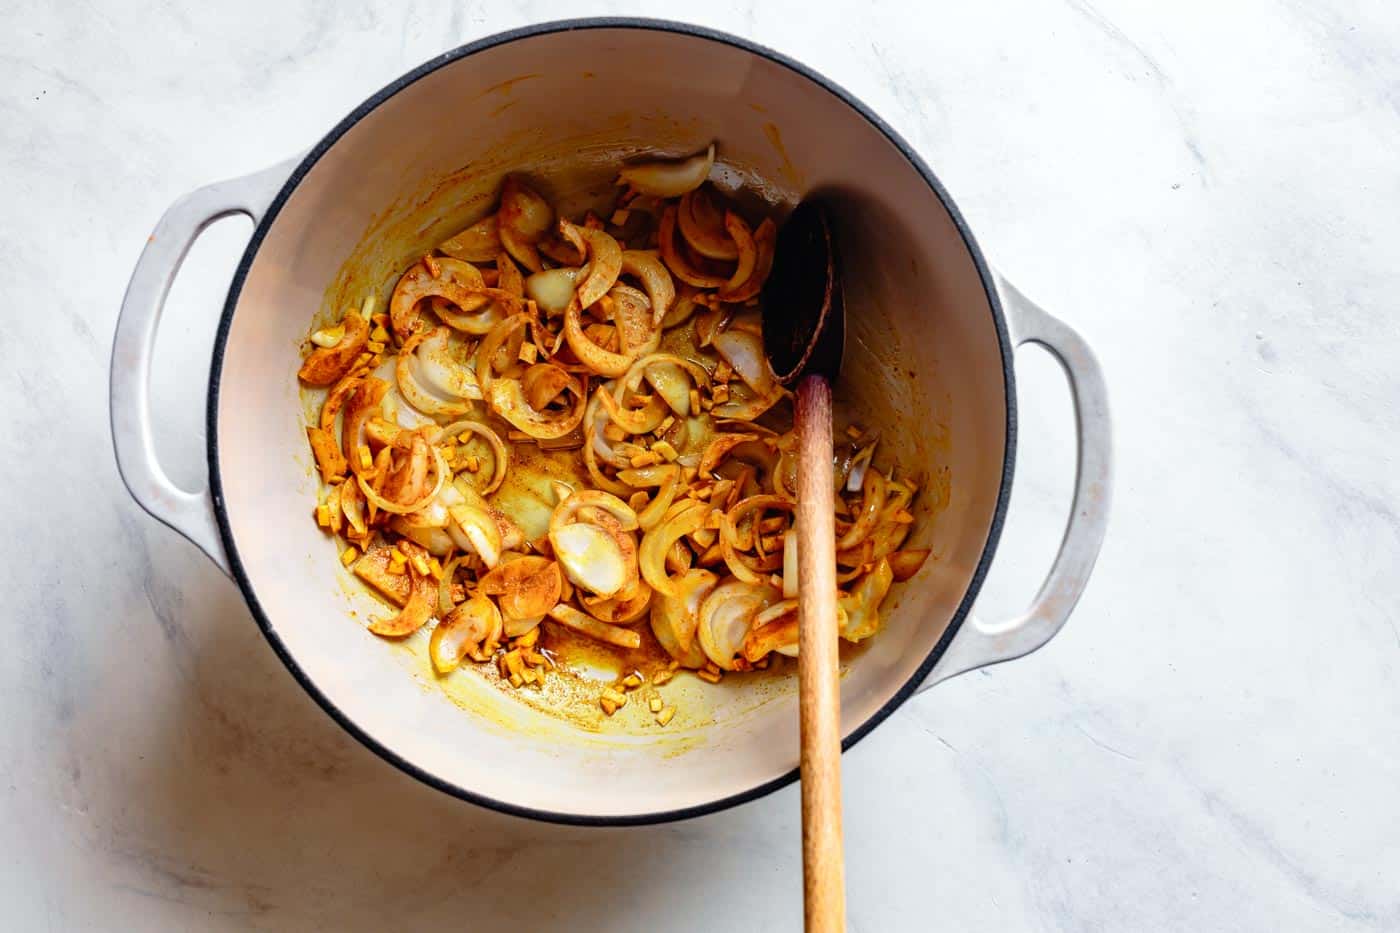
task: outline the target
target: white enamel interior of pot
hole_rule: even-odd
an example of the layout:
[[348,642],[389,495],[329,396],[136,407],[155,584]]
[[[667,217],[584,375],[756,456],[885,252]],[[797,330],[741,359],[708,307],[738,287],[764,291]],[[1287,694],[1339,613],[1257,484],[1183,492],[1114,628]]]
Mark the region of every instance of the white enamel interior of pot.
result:
[[933,495],[920,496],[920,527],[911,544],[933,546],[936,558],[887,602],[886,629],[853,661],[842,682],[843,732],[848,733],[875,714],[916,672],[954,615],[986,543],[1003,471],[1006,413],[1002,357],[988,301],[966,245],[938,198],[892,143],[840,98],[780,64],[713,40],[652,30],[601,29],[532,36],[458,60],[409,85],[360,121],[322,156],[282,208],[249,270],[226,343],[218,408],[219,465],[233,540],[256,599],[291,656],[326,699],[384,748],[441,781],[506,804],[571,815],[630,816],[695,807],[751,790],[797,767],[795,682],[756,694],[737,676],[712,689],[689,677],[679,696],[713,706],[713,722],[677,729],[595,734],[538,713],[482,682],[455,703],[433,684],[418,644],[399,649],[361,630],[346,612],[384,611],[338,575],[334,547],[309,518],[315,495],[296,380],[298,347],[314,311],[354,288],[341,273],[352,253],[365,281],[378,281],[491,206],[463,192],[490,192],[503,171],[546,166],[564,154],[604,164],[655,144],[681,154],[718,139],[722,158],[773,182],[769,196],[790,199],[814,189],[835,189],[859,209],[842,212],[850,336],[840,392],[886,432],[887,454],[930,475],[948,469],[952,498],[936,519],[926,518]]

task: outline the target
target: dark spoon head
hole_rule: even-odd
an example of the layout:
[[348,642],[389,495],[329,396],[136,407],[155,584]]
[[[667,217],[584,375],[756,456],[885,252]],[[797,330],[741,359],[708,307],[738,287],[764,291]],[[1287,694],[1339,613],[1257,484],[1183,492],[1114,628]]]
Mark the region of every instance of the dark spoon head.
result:
[[834,381],[840,368],[844,344],[844,301],[829,210],[818,201],[803,201],[786,220],[778,234],[772,270],[762,293],[763,337],[768,359],[779,382],[788,387],[805,376],[815,374]]

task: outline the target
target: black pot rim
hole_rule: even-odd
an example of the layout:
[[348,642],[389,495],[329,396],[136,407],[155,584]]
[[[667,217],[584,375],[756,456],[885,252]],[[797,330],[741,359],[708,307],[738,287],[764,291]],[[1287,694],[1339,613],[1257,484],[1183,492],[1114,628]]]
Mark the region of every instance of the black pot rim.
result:
[[1006,401],[1006,437],[1001,484],[987,539],[965,594],[945,632],[914,673],[886,702],[843,740],[843,751],[853,746],[910,698],[946,651],[971,609],[994,555],[1005,520],[1014,469],[1017,417],[1012,348],[1003,312],[990,270],[971,232],[949,194],[924,161],[900,135],[848,91],[808,67],[776,51],[722,31],[673,21],[636,17],[597,17],[552,21],[497,33],[441,54],[410,71],[366,99],[317,143],[296,167],[259,222],[236,268],[217,330],[211,365],[207,407],[207,453],[210,489],[216,520],[232,573],[260,629],[289,672],[322,709],[362,744],[402,771],[448,795],[504,813],[554,823],[591,826],[624,826],[654,824],[693,818],[755,800],[797,780],[797,768],[743,792],[690,807],[621,816],[605,816],[538,809],[498,800],[444,780],[412,763],[368,734],[330,700],[301,668],[273,628],[258,599],[241,560],[226,512],[219,461],[218,400],[226,340],[246,276],[266,235],[288,198],[316,163],[353,126],[401,90],[436,70],[476,53],[520,40],[558,32],[594,29],[649,30],[686,35],[728,45],[772,61],[808,79],[843,101],[889,140],[922,177],[947,210],[972,257],[987,296],[1001,350]]

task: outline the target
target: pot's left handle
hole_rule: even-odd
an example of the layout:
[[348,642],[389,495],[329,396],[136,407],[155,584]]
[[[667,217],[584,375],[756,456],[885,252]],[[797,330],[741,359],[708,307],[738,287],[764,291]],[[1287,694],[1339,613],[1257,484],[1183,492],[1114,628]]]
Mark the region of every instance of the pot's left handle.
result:
[[114,340],[110,371],[110,409],[112,434],[118,469],[129,492],[150,515],[177,531],[202,549],[227,575],[230,571],[215,519],[212,498],[207,487],[195,493],[181,489],[169,477],[156,459],[149,394],[150,372],[156,334],[169,289],[192,243],[212,222],[232,214],[247,214],[257,225],[298,160],[290,160],[257,173],[200,188],[178,199],[165,213],[149,238],[137,263],[122,302]]
[[1104,372],[1088,345],[1078,333],[1037,305],[998,274],[995,282],[1016,346],[1037,343],[1053,355],[1067,374],[1075,408],[1077,441],[1077,473],[1070,515],[1058,553],[1041,588],[1023,613],[1011,619],[993,622],[971,614],[918,692],[965,672],[1023,656],[1045,645],[1064,625],[1086,587],[1105,536],[1110,508],[1112,477],[1111,425]]

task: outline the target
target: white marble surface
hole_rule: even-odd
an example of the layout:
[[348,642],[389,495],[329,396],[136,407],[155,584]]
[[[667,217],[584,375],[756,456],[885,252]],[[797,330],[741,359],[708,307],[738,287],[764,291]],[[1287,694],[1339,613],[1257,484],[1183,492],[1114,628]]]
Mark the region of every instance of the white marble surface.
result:
[[[0,553],[8,638],[0,659],[0,911],[9,929],[424,929],[793,930],[801,925],[796,789],[685,824],[621,831],[560,828],[514,820],[458,803],[405,777],[345,736],[283,672],[229,582],[192,547],[142,514],[121,489],[107,442],[106,367],[118,301],[147,232],[170,200],[196,185],[259,168],[304,147],[373,90],[436,52],[502,28],[560,16],[623,12],[692,18],[755,38],[815,65],[870,103],[918,146],[955,195],[990,255],[1019,285],[1088,336],[1108,369],[1118,427],[1119,482],[1114,523],[1090,590],[1062,636],[1034,657],[950,682],[910,704],[845,758],[851,930],[1400,930],[1400,482],[1395,456],[1400,435],[1400,13],[1392,2],[1076,0],[963,4],[868,3],[838,15],[835,4],[718,2],[710,5],[432,2],[48,3],[0,8],[0,296],[0,388],[12,404],[0,478],[8,495]],[[1070,409],[1056,369],[1034,352],[1020,363],[1024,434],[1012,521],[981,608],[1014,611],[1046,567],[1068,502]],[[203,388],[214,317],[248,227],[230,221],[202,240],[172,298],[155,387],[174,473],[200,481]]]

